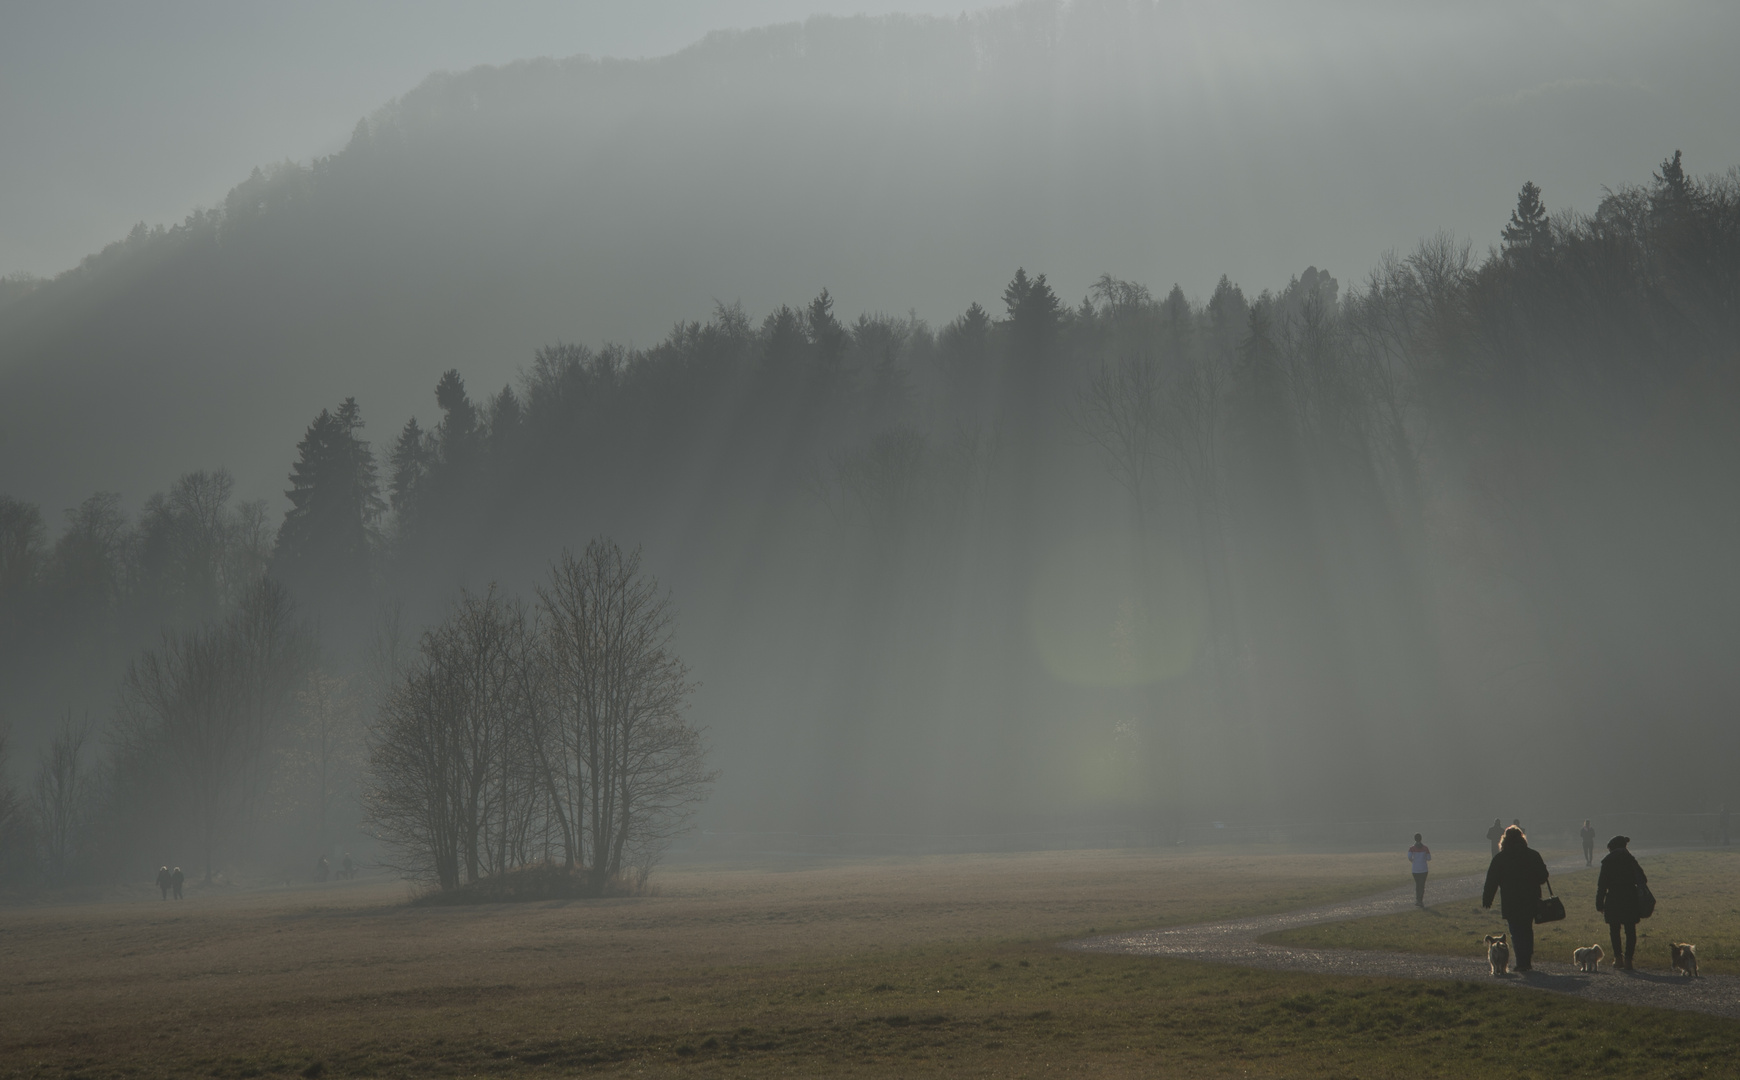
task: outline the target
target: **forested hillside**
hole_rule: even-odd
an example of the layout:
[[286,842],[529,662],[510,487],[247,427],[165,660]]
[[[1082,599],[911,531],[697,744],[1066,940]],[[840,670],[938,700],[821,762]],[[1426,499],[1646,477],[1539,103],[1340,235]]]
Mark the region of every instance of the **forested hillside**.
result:
[[[1106,276],[1076,305],[1027,267],[1014,272],[993,311],[975,304],[937,328],[910,317],[839,316],[828,291],[755,317],[728,305],[648,346],[545,344],[513,386],[474,390],[456,368],[426,387],[421,418],[364,415],[340,379],[288,462],[292,508],[281,517],[233,498],[226,473],[189,473],[134,518],[94,495],[61,532],[17,498],[0,503],[0,647],[13,723],[28,735],[73,703],[101,723],[119,685],[122,716],[161,626],[245,637],[261,604],[293,603],[307,659],[339,688],[301,694],[277,758],[287,778],[255,812],[282,837],[327,810],[328,782],[358,793],[366,728],[423,627],[442,622],[461,593],[530,597],[559,555],[603,534],[638,547],[678,612],[675,644],[701,683],[692,705],[722,773],[704,821],[733,829],[991,831],[1069,820],[1124,821],[1153,829],[1210,815],[1470,813],[1529,777],[1523,812],[1598,798],[1603,809],[1707,809],[1735,792],[1721,762],[1735,749],[1739,504],[1732,481],[1740,436],[1740,174],[1695,179],[1674,152],[1645,187],[1615,189],[1593,213],[1551,215],[1531,183],[1487,254],[1442,236],[1348,284],[1309,268],[1282,290],[1249,295],[1224,277],[1207,301]],[[259,595],[262,571],[288,591]]]
[[[685,783],[638,826],[581,836],[580,753],[551,759],[532,707],[490,730],[491,764],[472,770],[468,874],[557,850],[609,877],[633,872],[692,820],[717,831],[979,834],[1093,823],[1163,840],[1183,821],[1354,820],[1428,814],[1535,816],[1715,808],[1734,799],[1740,536],[1740,174],[1638,116],[1638,83],[1581,83],[1535,46],[1556,27],[1540,8],[1492,25],[1419,13],[1327,22],[1302,5],[1247,22],[1132,1],[1025,4],[955,19],[833,19],[720,35],[658,60],[547,59],[436,76],[363,121],[333,155],[265,168],[175,227],[144,227],[56,278],[0,281],[0,877],[57,880],[135,872],[163,851],[201,869],[297,867],[418,828],[380,809],[422,776],[387,752],[468,684],[472,720],[555,691],[562,640],[554,581],[582,563],[641,599],[665,692],[656,742]],[[1586,15],[1659,78],[1645,97],[1705,107],[1677,75],[1708,42],[1674,40],[1675,11]],[[1579,147],[1650,144],[1613,173],[1555,169],[1602,196],[1579,205],[1522,164],[1491,181],[1497,155],[1540,161],[1543,130]],[[1447,219],[1478,222],[1473,240],[1434,230]]]
[[976,301],[991,309],[1011,266],[1040,267],[1073,307],[1100,274],[1181,287],[1202,302],[1223,272],[1253,288],[1279,287],[1309,264],[1357,278],[1382,254],[1446,226],[1476,237],[1505,214],[1520,175],[1545,183],[1562,203],[1592,205],[1602,183],[1640,182],[1668,145],[1696,146],[1700,161],[1725,162],[1733,151],[1690,134],[1723,92],[1692,77],[1724,67],[1689,11],[1542,7],[1482,14],[1270,3],[1189,9],[1137,0],[1038,1],[956,18],[832,18],[713,36],[673,56],[644,60],[544,59],[433,76],[354,127],[335,128],[330,156],[266,165],[219,203],[166,228],[150,224],[49,281],[0,285],[0,489],[60,512],[93,490],[121,491],[128,510],[190,468],[227,465],[241,497],[279,502],[282,451],[339,386],[376,422],[425,407],[422,388],[455,366],[479,395],[514,380],[535,349],[561,340],[649,345],[723,301],[759,315],[828,287],[846,312],[918,313],[937,327]]

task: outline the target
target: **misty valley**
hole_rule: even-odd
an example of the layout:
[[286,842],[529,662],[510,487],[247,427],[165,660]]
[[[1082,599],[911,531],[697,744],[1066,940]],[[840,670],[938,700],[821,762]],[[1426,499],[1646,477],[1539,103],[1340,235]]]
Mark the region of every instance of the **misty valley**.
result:
[[[668,58],[537,60],[437,75],[362,121],[334,154],[258,168],[217,206],[132,233],[55,277],[0,276],[0,1076],[812,1075],[1731,1075],[1740,997],[1740,856],[1729,844],[1740,773],[1740,168],[1669,143],[1579,208],[1520,171],[1509,215],[1470,238],[1420,218],[1411,244],[1241,282],[1214,261],[1216,190],[1277,192],[1286,177],[1245,150],[1173,189],[1191,276],[1140,280],[1110,271],[1162,234],[1142,189],[1207,129],[1164,6],[1083,1],[944,18],[862,17],[720,33]],[[1274,105],[1269,160],[1308,159],[1290,101]],[[1266,241],[1245,221],[1223,230],[1230,254]],[[1533,907],[1550,874],[1557,917]]]

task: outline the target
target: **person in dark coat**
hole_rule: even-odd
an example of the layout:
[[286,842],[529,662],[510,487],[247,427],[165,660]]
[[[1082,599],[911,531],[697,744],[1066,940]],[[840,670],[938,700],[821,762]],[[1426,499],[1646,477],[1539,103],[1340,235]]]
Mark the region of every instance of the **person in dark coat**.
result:
[[1513,826],[1503,831],[1498,854],[1492,857],[1486,877],[1482,898],[1482,908],[1491,909],[1495,893],[1501,894],[1501,913],[1509,926],[1509,941],[1517,972],[1528,972],[1532,967],[1534,917],[1541,897],[1541,886],[1548,881],[1548,870],[1540,854],[1528,846],[1525,836],[1519,827]]
[[[1615,835],[1607,844],[1609,854],[1603,859],[1597,885],[1596,910],[1603,913],[1610,930],[1613,963],[1617,969],[1631,970],[1636,943],[1636,927],[1642,913],[1637,893],[1638,885],[1647,883],[1647,878],[1634,856],[1628,850],[1629,836]],[[1624,931],[1624,947],[1621,951],[1621,927]]]
[[1496,856],[1500,849],[1500,842],[1504,829],[1500,819],[1495,818],[1492,827],[1487,831],[1486,835],[1490,843],[1492,856]]
[[182,869],[178,866],[173,869],[170,877],[174,898],[179,900],[183,898],[183,886],[185,878]]
[[156,877],[156,881],[164,900],[168,899],[170,887],[170,873],[169,869],[166,865],[161,867]]

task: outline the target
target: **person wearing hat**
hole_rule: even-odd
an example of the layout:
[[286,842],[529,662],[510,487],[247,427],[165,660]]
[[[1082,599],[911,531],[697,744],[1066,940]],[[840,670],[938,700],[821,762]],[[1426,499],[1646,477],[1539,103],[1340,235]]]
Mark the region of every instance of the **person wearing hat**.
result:
[[1510,945],[1517,972],[1529,972],[1532,968],[1534,918],[1541,899],[1541,886],[1548,881],[1548,870],[1541,855],[1529,846],[1521,828],[1514,825],[1503,831],[1498,854],[1493,856],[1487,873],[1482,896],[1482,907],[1490,909],[1496,894],[1501,894],[1501,914],[1508,924]]
[[[1602,861],[1597,885],[1596,910],[1603,913],[1610,930],[1613,963],[1617,969],[1632,970],[1637,935],[1636,928],[1641,915],[1638,886],[1647,883],[1647,878],[1637,861],[1627,848],[1630,838],[1623,835],[1616,835],[1607,842],[1608,854]],[[1621,927],[1625,930],[1623,952],[1621,946]]]

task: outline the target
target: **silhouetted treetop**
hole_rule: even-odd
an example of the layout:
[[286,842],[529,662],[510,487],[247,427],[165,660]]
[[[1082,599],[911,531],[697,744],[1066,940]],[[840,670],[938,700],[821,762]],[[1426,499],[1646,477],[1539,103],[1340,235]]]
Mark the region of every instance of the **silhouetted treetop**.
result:
[[1504,246],[1508,250],[1543,248],[1551,243],[1551,230],[1547,212],[1541,198],[1541,189],[1532,182],[1526,182],[1519,193],[1516,206],[1501,234]]

